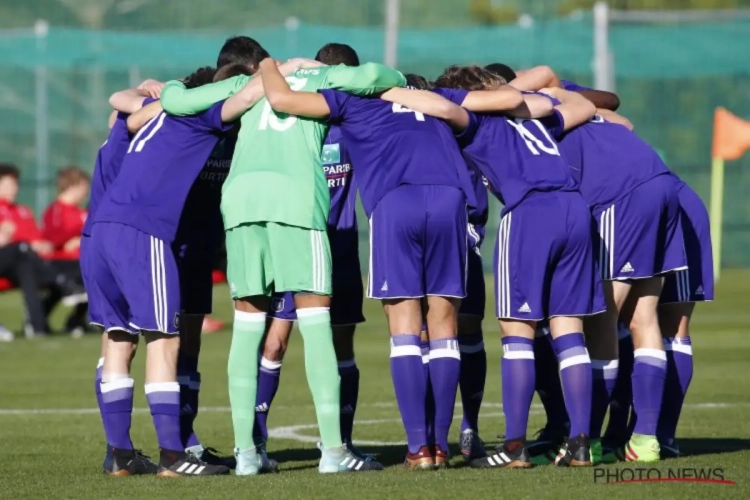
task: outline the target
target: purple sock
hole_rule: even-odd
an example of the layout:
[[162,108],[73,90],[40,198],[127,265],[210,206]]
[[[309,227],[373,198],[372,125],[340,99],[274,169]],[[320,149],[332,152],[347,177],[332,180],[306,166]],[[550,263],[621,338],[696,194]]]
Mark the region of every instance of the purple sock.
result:
[[105,430],[107,434],[107,442],[112,447],[120,449],[133,449],[130,437],[130,431],[132,419],[134,382],[133,378],[125,377],[116,379],[111,382],[102,382],[101,387],[102,404],[103,408],[102,412]]
[[663,339],[667,360],[667,374],[665,383],[663,399],[657,432],[660,442],[669,442],[675,438],[678,422],[684,402],[693,374],[693,357],[690,336],[682,338],[676,337]]
[[558,366],[558,360],[552,345],[551,337],[548,335],[536,336],[534,342],[535,372],[535,389],[539,396],[545,411],[548,426],[556,428],[565,428],[570,424],[565,404]]
[[637,419],[633,433],[655,437],[661,407],[667,368],[666,353],[662,350],[641,348],[634,351],[634,361],[632,377],[633,397],[633,409],[637,415]]
[[632,403],[632,383],[631,378],[633,370],[633,345],[632,338],[628,329],[622,325],[618,325],[619,348],[619,365],[617,378],[614,388],[612,392],[609,415],[609,419],[605,435],[618,437],[628,435],[628,424]]
[[268,439],[268,435],[267,420],[269,411],[280,384],[280,372],[282,365],[282,361],[271,361],[263,357],[260,361],[260,365],[258,375],[258,384],[256,398],[255,419],[253,431],[253,436],[255,440],[261,439],[264,441]]
[[570,438],[581,435],[588,435],[590,428],[592,397],[592,371],[591,362],[586,347],[583,333],[569,333],[553,339],[552,343],[558,358],[561,382],[567,411],[570,419]]
[[352,441],[353,426],[358,399],[360,374],[354,358],[338,363],[338,370],[341,381],[340,406],[340,425],[342,442],[346,443]]
[[199,397],[201,378],[198,370],[198,357],[180,354],[178,358],[178,381],[180,388],[180,417],[181,439],[185,449],[201,444],[194,431],[194,424],[198,411]]
[[434,427],[435,413],[435,403],[432,386],[429,373],[429,340],[423,340],[420,345],[421,349],[423,366],[426,382],[425,412],[428,443],[431,446],[435,444],[435,431]]
[[153,420],[159,446],[162,450],[183,451],[180,428],[180,388],[178,382],[162,382],[158,383],[145,383],[146,396]]
[[97,402],[105,433],[105,438],[107,434],[104,417],[104,405],[102,397],[101,388],[101,383],[104,358],[99,358],[97,366],[95,373],[95,391]]
[[478,421],[483,396],[487,372],[487,359],[481,329],[480,332],[472,335],[463,335],[458,337],[461,360],[461,365],[459,381],[463,412],[461,431],[469,429],[479,432]]
[[619,360],[606,360],[592,359],[592,390],[591,417],[589,437],[592,439],[600,439],[604,421],[610,402],[613,391],[617,378]]
[[461,366],[461,357],[457,338],[430,340],[430,360],[429,365],[430,379],[435,405],[435,417],[434,422],[435,442],[443,451],[448,452],[448,440],[450,428],[453,420]]
[[420,345],[420,336],[416,334],[399,334],[391,337],[391,344],[390,363],[393,383],[396,396],[407,438],[409,453],[417,453],[420,448],[427,445],[427,436],[425,411],[426,389],[426,381]]
[[535,381],[533,341],[522,337],[508,336],[502,338],[503,354],[501,362],[503,411],[506,421],[506,441],[525,439],[531,403],[533,398]]

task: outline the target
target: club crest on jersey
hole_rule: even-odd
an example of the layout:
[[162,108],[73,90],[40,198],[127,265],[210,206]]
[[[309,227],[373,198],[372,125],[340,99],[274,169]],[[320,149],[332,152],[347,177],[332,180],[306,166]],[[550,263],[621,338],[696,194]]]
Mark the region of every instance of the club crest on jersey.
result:
[[327,144],[323,145],[321,156],[321,160],[324,165],[330,165],[339,164],[341,161],[340,145],[338,143],[334,144]]

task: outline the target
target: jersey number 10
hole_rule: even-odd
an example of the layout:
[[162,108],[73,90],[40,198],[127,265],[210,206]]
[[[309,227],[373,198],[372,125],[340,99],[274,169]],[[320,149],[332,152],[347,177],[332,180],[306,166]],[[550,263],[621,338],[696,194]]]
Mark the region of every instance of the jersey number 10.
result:
[[[561,156],[555,142],[549,135],[545,127],[537,120],[533,120],[517,119],[513,120],[507,119],[508,123],[515,128],[522,138],[533,155],[537,156],[540,155],[540,150],[550,155]],[[535,136],[530,130],[525,127],[525,123],[533,123],[547,142],[547,144],[542,140]]]
[[[298,118],[297,116],[288,116],[285,118],[279,118],[273,111],[270,104],[266,100],[262,113],[259,125],[259,130],[267,130],[269,127],[276,131],[283,132],[289,129],[297,122]],[[306,85],[309,79],[290,76],[285,79],[287,81],[292,91],[301,91]]]

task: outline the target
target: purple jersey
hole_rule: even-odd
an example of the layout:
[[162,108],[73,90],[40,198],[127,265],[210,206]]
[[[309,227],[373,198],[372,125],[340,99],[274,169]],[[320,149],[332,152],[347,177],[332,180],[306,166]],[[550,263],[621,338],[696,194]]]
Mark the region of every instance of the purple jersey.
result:
[[568,161],[572,172],[579,184],[579,189],[593,211],[609,205],[650,179],[670,172],[654,149],[634,133],[621,125],[608,122],[597,115],[591,120],[563,134],[560,143],[560,150]]
[[357,167],[357,178],[364,209],[369,217],[380,200],[389,192],[401,185],[434,185],[451,186],[461,189],[469,205],[476,205],[474,191],[468,171],[450,127],[441,120],[412,111],[399,105],[372,98],[361,98],[336,90],[322,90],[322,94],[328,103],[331,122],[341,124],[342,136],[348,145],[352,161]]
[[[469,164],[480,171],[488,180],[490,189],[504,205],[503,213],[507,213],[532,193],[536,192],[577,191],[577,186],[566,161],[560,154],[557,143],[547,130],[558,136],[564,128],[562,114],[555,112],[550,116],[541,121],[506,118],[500,115],[470,113],[470,125],[459,137],[459,142],[463,147],[463,153]],[[437,92],[458,105],[462,104],[469,91],[450,89],[437,89]]]
[[561,86],[562,84],[563,89],[570,91],[585,91],[594,90],[588,87],[582,86],[573,82],[565,80],[560,80]]
[[356,212],[355,208],[356,196],[356,186],[353,174],[352,164],[341,129],[338,125],[332,125],[329,130],[322,149],[322,162],[330,193],[330,209],[328,221],[328,231],[340,231],[357,230]]
[[172,117],[163,112],[156,116],[140,129],[131,141],[121,167],[128,174],[118,176],[102,200],[94,217],[94,224],[101,222],[114,222],[130,226],[167,242],[172,242],[175,238],[181,214],[188,194],[221,136],[234,125],[222,123],[221,116],[223,101],[215,104],[206,112],[190,117]]

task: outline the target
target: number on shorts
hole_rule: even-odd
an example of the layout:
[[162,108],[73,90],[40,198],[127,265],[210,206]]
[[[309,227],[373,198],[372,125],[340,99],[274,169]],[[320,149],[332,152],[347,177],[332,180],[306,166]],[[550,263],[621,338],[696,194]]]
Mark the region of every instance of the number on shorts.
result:
[[[131,141],[127,153],[135,152],[137,153],[142,151],[145,145],[156,133],[163,125],[166,113],[162,112],[151,119],[137,132]],[[147,130],[148,134],[143,137]]]
[[[287,130],[293,126],[299,118],[295,116],[289,116],[286,118],[279,118],[273,111],[270,104],[267,100],[263,109],[259,126],[259,130],[267,130],[269,127],[276,131],[282,132]],[[286,79],[292,91],[300,91],[306,86],[308,79],[291,76],[286,78]]]
[[423,113],[414,111],[397,103],[393,103],[392,108],[392,113],[413,113],[417,121],[425,122],[425,117]]
[[[558,156],[560,155],[556,143],[549,135],[545,127],[537,120],[532,120],[516,119],[514,120],[507,120],[509,124],[514,127],[524,140],[530,151],[535,155],[541,155],[540,150],[548,154]],[[532,122],[542,135],[544,140],[539,139],[524,125]]]

